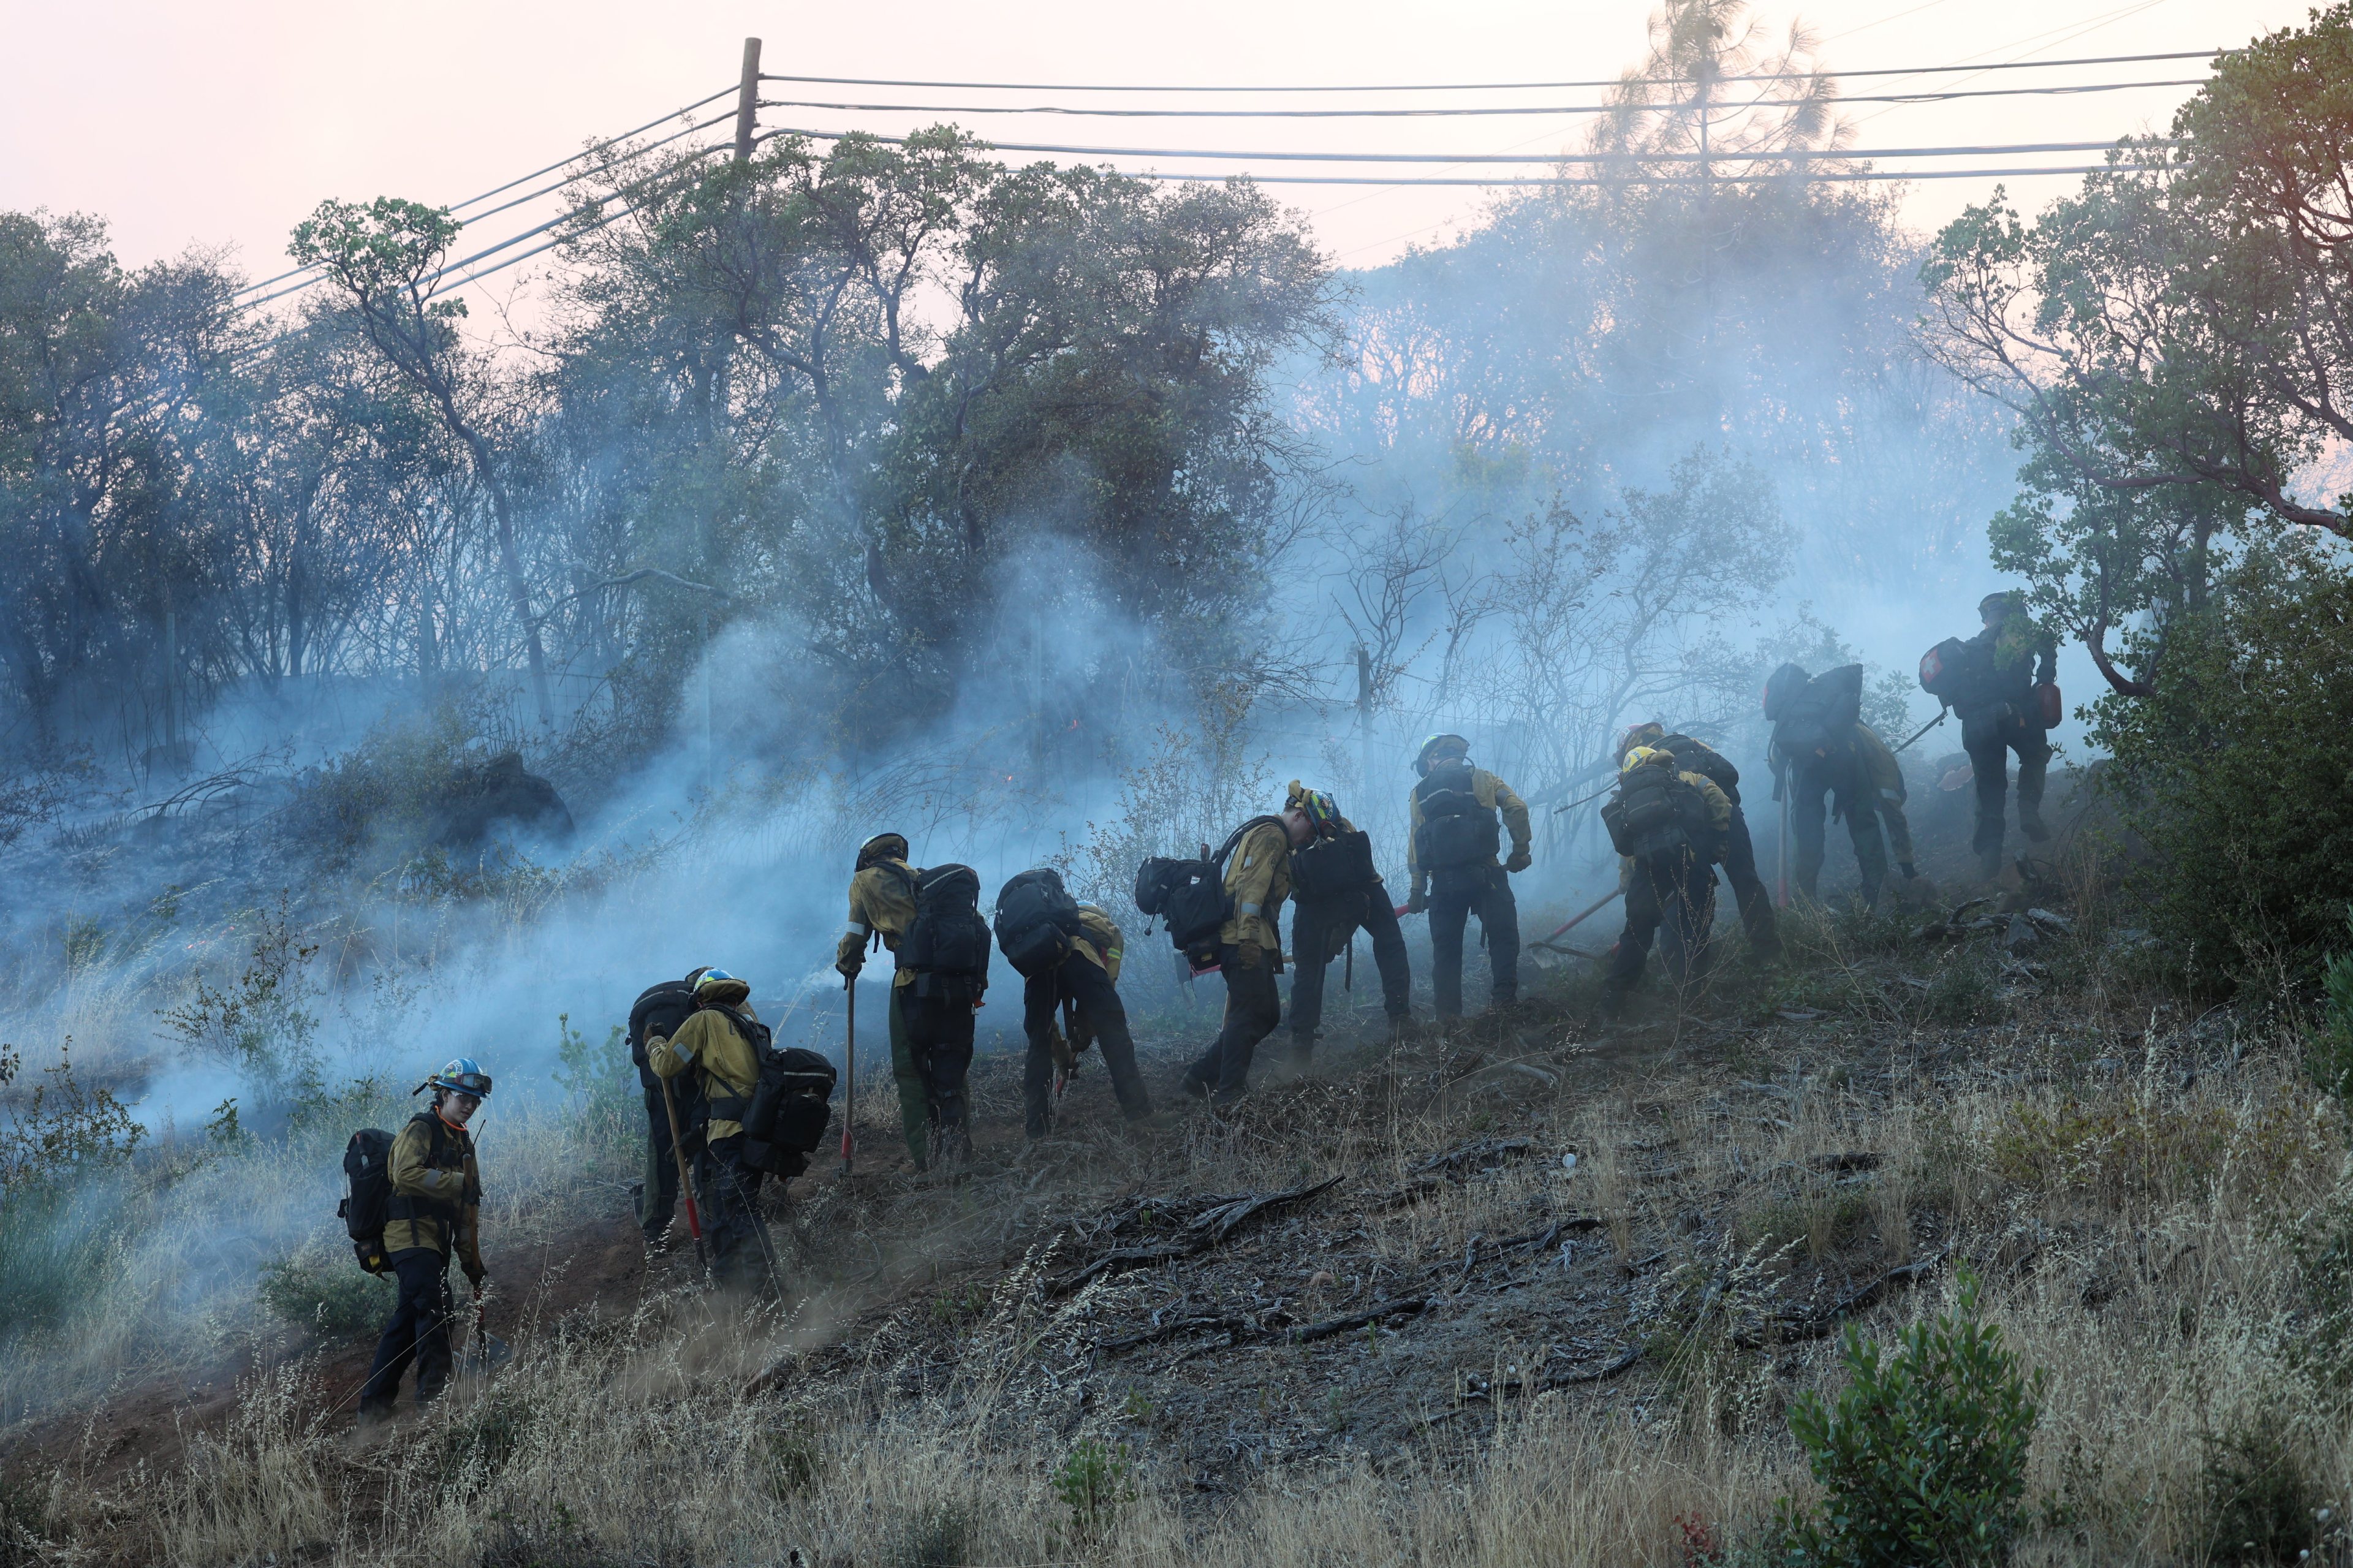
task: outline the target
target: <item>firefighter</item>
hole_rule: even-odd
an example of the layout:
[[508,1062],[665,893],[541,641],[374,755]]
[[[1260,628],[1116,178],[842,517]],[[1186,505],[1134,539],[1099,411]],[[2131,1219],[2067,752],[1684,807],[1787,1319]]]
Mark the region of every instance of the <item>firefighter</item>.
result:
[[1733,815],[1728,796],[1705,774],[1679,767],[1678,752],[1637,745],[1621,762],[1619,790],[1603,815],[1621,858],[1621,883],[1625,895],[1625,927],[1611,955],[1604,988],[1603,1016],[1614,1017],[1641,978],[1649,951],[1663,922],[1672,918],[1670,958],[1680,952],[1686,973],[1702,970],[1715,911],[1715,864],[1720,859]]
[[1728,802],[1729,820],[1723,839],[1722,867],[1731,888],[1751,952],[1761,962],[1775,962],[1782,953],[1770,896],[1757,871],[1753,843],[1740,803],[1738,771],[1729,759],[1694,737],[1679,732],[1669,735],[1661,722],[1651,721],[1630,728],[1619,746],[1617,760],[1621,769],[1628,754],[1640,746],[1672,752],[1679,768],[1703,775],[1716,786]]
[[[875,942],[895,955],[915,916],[916,872],[908,865],[909,844],[902,835],[887,832],[871,837],[859,849],[849,890],[849,918],[837,947],[836,969],[853,984],[862,969],[865,954]],[[918,1068],[904,992],[914,984],[913,972],[895,967],[886,1013],[894,1081],[902,1111],[902,1133],[911,1161],[918,1171],[928,1167],[932,1118],[924,1073]],[[927,1015],[920,1021],[927,1038],[939,1020]]]
[[747,1163],[744,1121],[761,1072],[748,984],[721,968],[703,970],[692,986],[693,1011],[670,1037],[654,1037],[647,1051],[653,1072],[681,1092],[682,1133],[692,1162],[692,1174],[713,1275],[723,1288],[749,1292],[771,1292],[778,1286],[774,1248],[757,1203],[765,1172]]
[[646,1161],[638,1195],[637,1218],[649,1248],[659,1252],[666,1247],[679,1197],[679,1165],[673,1147],[670,1116],[661,1080],[653,1073],[647,1054],[652,1037],[671,1035],[693,1010],[692,989],[708,966],[691,969],[682,981],[662,981],[642,992],[631,1008],[626,1037],[639,1079],[648,1122]]
[[452,1368],[449,1325],[454,1307],[447,1273],[453,1256],[459,1260],[477,1300],[486,1293],[486,1275],[480,1254],[480,1179],[468,1123],[491,1091],[491,1080],[471,1058],[453,1058],[418,1088],[432,1089],[432,1104],[411,1118],[393,1142],[386,1171],[391,1189],[383,1244],[399,1287],[394,1313],[384,1331],[358,1402],[363,1420],[390,1416],[403,1373],[415,1363],[417,1402],[427,1405],[442,1393]]
[[1886,881],[1891,850],[1899,874],[1908,883],[1918,878],[1905,809],[1905,793],[1899,764],[1884,740],[1869,725],[1857,721],[1835,742],[1798,756],[1774,755],[1790,802],[1790,828],[1795,849],[1794,881],[1804,897],[1815,899],[1827,852],[1825,816],[1844,819],[1855,855],[1862,900],[1875,909]]
[[961,1165],[971,1154],[967,1083],[975,1046],[975,1016],[985,1002],[991,942],[988,924],[977,912],[979,877],[971,868],[952,862],[918,870],[909,867],[907,840],[893,832],[873,837],[860,848],[849,889],[849,921],[837,948],[837,970],[854,984],[871,941],[886,943],[895,961],[889,1011],[894,1076],[911,1161],[919,1172],[937,1162]]
[[[1290,1004],[1293,1062],[1303,1068],[1311,1058],[1322,1016],[1326,967],[1332,957],[1346,950],[1359,926],[1368,934],[1392,1036],[1403,1029],[1409,1014],[1410,971],[1407,950],[1394,905],[1355,826],[1339,814],[1331,796],[1291,781],[1282,816],[1293,850],[1293,903]],[[1335,871],[1323,871],[1324,859],[1334,853],[1345,863]]]
[[2056,638],[2035,622],[2018,595],[2007,592],[1989,595],[1979,603],[1982,630],[1966,643],[1973,658],[1976,678],[1955,706],[1962,722],[1962,744],[1971,762],[1977,795],[1977,819],[1972,843],[1982,874],[1990,879],[2001,870],[2010,752],[2018,754],[2018,812],[2021,829],[2030,841],[2041,843],[2051,837],[2041,814],[2051,749],[2036,688],[2055,682]]
[[1290,889],[1290,858],[1294,844],[1305,842],[1280,819],[1264,817],[1244,830],[1228,862],[1222,884],[1232,911],[1219,931],[1219,966],[1228,994],[1217,1040],[1186,1071],[1182,1082],[1187,1092],[1219,1106],[1231,1105],[1246,1096],[1248,1074],[1257,1046],[1280,1025],[1282,1007],[1275,977],[1282,965],[1278,918]]
[[1079,1055],[1097,1040],[1123,1115],[1133,1124],[1152,1116],[1151,1101],[1138,1068],[1125,1010],[1115,987],[1124,956],[1124,934],[1104,910],[1089,902],[1076,905],[1077,933],[1069,939],[1069,952],[1057,965],[1024,978],[1024,1026],[1029,1049],[1024,1070],[1025,1131],[1032,1141],[1044,1138],[1050,1125],[1054,1077],[1072,1071]]
[[[1516,907],[1507,879],[1531,864],[1532,833],[1528,807],[1519,795],[1493,773],[1471,765],[1466,738],[1443,732],[1426,739],[1414,763],[1421,778],[1409,795],[1409,872],[1412,889],[1408,913],[1428,911],[1432,949],[1434,1015],[1442,1019],[1461,1016],[1463,939],[1468,917],[1477,913],[1490,956],[1494,1006],[1507,1006],[1517,999],[1519,937]],[[1498,817],[1511,840],[1510,856],[1499,863]]]

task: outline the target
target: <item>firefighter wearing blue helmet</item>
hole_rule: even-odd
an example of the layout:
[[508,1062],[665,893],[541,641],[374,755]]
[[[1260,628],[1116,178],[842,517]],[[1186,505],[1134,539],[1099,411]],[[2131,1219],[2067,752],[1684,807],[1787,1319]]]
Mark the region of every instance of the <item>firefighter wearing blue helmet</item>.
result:
[[394,1142],[387,1164],[391,1194],[383,1242],[399,1287],[395,1310],[383,1333],[359,1402],[363,1419],[390,1415],[402,1376],[414,1363],[417,1402],[427,1405],[444,1390],[453,1363],[448,1329],[454,1305],[447,1271],[454,1254],[479,1300],[486,1292],[486,1275],[480,1254],[480,1184],[473,1141],[467,1125],[491,1091],[491,1079],[472,1058],[458,1058],[429,1076],[416,1092],[432,1091],[431,1106],[412,1117]]

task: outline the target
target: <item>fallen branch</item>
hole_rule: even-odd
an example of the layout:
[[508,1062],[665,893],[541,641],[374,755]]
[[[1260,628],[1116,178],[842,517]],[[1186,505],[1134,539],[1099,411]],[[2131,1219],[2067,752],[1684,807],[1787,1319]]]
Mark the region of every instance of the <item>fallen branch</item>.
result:
[[1429,1304],[1424,1297],[1379,1303],[1362,1311],[1290,1330],[1287,1336],[1295,1342],[1306,1342],[1332,1337],[1363,1328],[1391,1316],[1420,1313]]
[[1761,1349],[1769,1340],[1773,1342],[1786,1342],[1826,1337],[1847,1317],[1873,1301],[1891,1285],[1915,1283],[1932,1273],[1943,1261],[1947,1252],[1943,1249],[1909,1264],[1891,1268],[1823,1310],[1775,1314],[1759,1329],[1735,1335],[1732,1342],[1743,1349]]
[[1533,1148],[1533,1141],[1526,1139],[1488,1139],[1472,1142],[1432,1157],[1411,1168],[1418,1173],[1436,1171],[1442,1168],[1450,1172],[1471,1160],[1483,1161],[1491,1157],[1499,1159],[1509,1154],[1525,1152]]
[[1575,1373],[1547,1373],[1542,1385],[1546,1388],[1554,1388],[1603,1381],[1613,1378],[1630,1369],[1647,1355],[1648,1343],[1639,1343],[1629,1348],[1614,1360],[1601,1367]]
[[1253,1194],[1221,1201],[1187,1222],[1186,1237],[1169,1242],[1111,1249],[1075,1270],[1049,1282],[1045,1291],[1050,1298],[1069,1295],[1091,1280],[1107,1273],[1150,1268],[1204,1252],[1226,1241],[1245,1222],[1271,1209],[1317,1195],[1337,1184],[1343,1178],[1335,1175],[1324,1181],[1271,1194]]

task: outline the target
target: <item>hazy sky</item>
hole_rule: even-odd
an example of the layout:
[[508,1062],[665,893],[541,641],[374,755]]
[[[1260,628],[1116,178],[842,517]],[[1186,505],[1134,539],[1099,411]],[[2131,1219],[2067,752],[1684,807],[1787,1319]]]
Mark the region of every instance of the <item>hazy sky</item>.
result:
[[[768,71],[861,77],[1150,84],[1444,82],[1606,79],[1641,61],[1651,0],[1542,5],[1500,0],[1410,5],[1386,0],[1200,0],[1175,6],[1108,6],[1096,0],[991,6],[912,0],[888,5],[786,6],[722,0],[690,6],[498,0],[356,7],[308,1],[0,0],[0,207],[88,211],[109,221],[123,260],[139,264],[193,247],[227,247],[254,277],[280,270],[287,229],[322,197],[398,194],[440,204],[465,197],[733,82],[745,34],[763,36]],[[1767,3],[1756,14],[1776,28],[1799,17],[1823,40],[1825,61],[1843,70],[2152,52],[2232,45],[2303,16],[2300,4],[2185,0],[1829,0],[1793,13]],[[763,123],[893,131],[946,117],[999,141],[1191,149],[1546,152],[1576,144],[1588,120],[1575,115],[1440,120],[1124,120],[774,110]],[[1859,148],[2096,139],[2163,126],[2187,87],[1850,108]],[[1305,212],[1343,266],[1366,266],[1475,218],[1485,198],[1477,189],[1282,185],[1275,193]],[[1061,98],[1060,101],[1200,107],[1593,102],[1594,91],[1576,89],[1502,96]],[[1901,84],[1979,87],[2200,77],[2199,61],[1912,79]],[[1989,178],[1923,182],[1906,198],[1909,220],[1929,227],[1991,189]],[[919,89],[769,85],[767,95],[912,103]],[[554,214],[548,204],[502,216],[466,238],[470,247]],[[1110,160],[1126,167],[1194,171],[1228,165],[1176,157]],[[2033,205],[2070,182],[2045,178],[2010,182]],[[1894,83],[1859,78],[1845,84],[1850,97],[1888,90]],[[980,103],[986,95],[942,91],[931,102]],[[2073,163],[2082,155],[2044,154],[2013,163]],[[1033,91],[993,102],[1056,101]]]

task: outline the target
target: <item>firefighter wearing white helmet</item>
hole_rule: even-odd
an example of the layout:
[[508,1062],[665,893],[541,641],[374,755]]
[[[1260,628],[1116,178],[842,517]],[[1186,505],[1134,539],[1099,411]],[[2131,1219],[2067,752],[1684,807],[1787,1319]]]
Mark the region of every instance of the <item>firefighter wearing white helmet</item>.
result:
[[[1440,732],[1426,738],[1415,760],[1420,780],[1409,794],[1409,871],[1412,889],[1406,912],[1429,911],[1432,954],[1433,1012],[1440,1018],[1461,1016],[1463,941],[1468,917],[1478,913],[1492,964],[1493,1004],[1500,1008],[1516,1001],[1519,934],[1515,902],[1506,878],[1531,864],[1532,826],[1525,801],[1493,773],[1472,766],[1465,737]],[[1499,861],[1501,826],[1512,840],[1510,856]]]
[[433,1091],[430,1107],[415,1114],[394,1141],[387,1164],[391,1194],[383,1243],[399,1287],[395,1310],[382,1335],[359,1402],[364,1420],[390,1415],[403,1374],[415,1363],[417,1398],[420,1405],[430,1404],[444,1389],[453,1364],[448,1329],[454,1307],[447,1269],[454,1254],[478,1299],[486,1293],[486,1275],[480,1254],[480,1180],[469,1122],[491,1092],[492,1080],[471,1058],[452,1058],[417,1088]]

